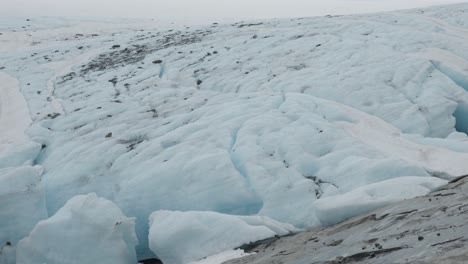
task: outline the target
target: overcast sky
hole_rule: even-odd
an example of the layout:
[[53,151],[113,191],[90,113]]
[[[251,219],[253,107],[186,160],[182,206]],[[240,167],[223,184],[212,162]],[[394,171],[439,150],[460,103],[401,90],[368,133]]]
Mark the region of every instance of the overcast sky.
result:
[[129,17],[160,18],[160,19],[210,22],[224,18],[235,19],[258,18],[311,16],[331,14],[346,14],[382,11],[425,6],[463,2],[463,0],[0,0],[0,16],[31,16],[35,15],[52,16],[81,16],[104,17]]

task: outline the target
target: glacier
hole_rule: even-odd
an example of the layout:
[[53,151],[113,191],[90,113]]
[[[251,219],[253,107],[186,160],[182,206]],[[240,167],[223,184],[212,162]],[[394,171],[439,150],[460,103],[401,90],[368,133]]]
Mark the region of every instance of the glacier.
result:
[[[422,9],[360,15],[264,20],[202,26],[163,25],[151,20],[76,20],[65,18],[0,19],[0,178],[0,245],[12,244],[0,251],[0,261],[7,255],[27,256],[27,246],[17,249],[17,241],[29,235],[38,221],[49,221],[74,197],[91,193],[110,201],[126,216],[135,219],[135,231],[139,242],[136,248],[137,259],[156,257],[150,248],[150,229],[159,230],[158,221],[148,222],[152,212],[210,212],[234,219],[263,217],[300,229],[310,229],[337,222],[382,205],[427,193],[454,178],[468,172],[468,3]],[[201,246],[200,251],[183,261],[193,261],[228,249],[203,251]],[[28,208],[29,215],[24,216],[16,208]],[[188,247],[199,247],[195,237]]]

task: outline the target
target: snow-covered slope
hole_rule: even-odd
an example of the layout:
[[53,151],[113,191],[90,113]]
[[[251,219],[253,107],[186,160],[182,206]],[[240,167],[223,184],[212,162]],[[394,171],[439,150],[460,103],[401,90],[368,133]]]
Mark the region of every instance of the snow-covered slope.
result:
[[[23,148],[0,150],[0,165],[4,166],[36,166],[44,192],[48,216],[53,216],[71,197],[92,192],[115,203],[127,217],[136,217],[136,231],[139,241],[137,252],[140,259],[153,256],[148,244],[148,217],[155,211],[212,211],[224,214],[265,216],[299,228],[313,228],[351,217],[358,213],[405,198],[423,194],[457,176],[468,172],[468,3],[428,9],[364,15],[242,22],[230,25],[213,25],[195,28],[158,26],[154,21],[84,22],[38,18],[11,21],[0,27],[0,71],[2,80],[0,94],[2,105],[19,94],[11,91],[18,88],[28,105],[31,121]],[[22,131],[27,121],[21,112],[12,111],[23,121],[11,123],[11,111],[1,109],[0,120],[5,136],[12,137],[10,131]],[[349,197],[359,200],[359,210],[342,210]],[[337,215],[338,219],[331,219],[323,213]],[[8,107],[20,106],[16,99]]]

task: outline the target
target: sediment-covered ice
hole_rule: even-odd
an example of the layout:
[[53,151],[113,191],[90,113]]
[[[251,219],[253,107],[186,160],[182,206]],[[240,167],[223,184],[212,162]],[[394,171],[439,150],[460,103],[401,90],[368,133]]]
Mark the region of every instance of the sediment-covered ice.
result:
[[253,242],[278,235],[285,235],[299,230],[288,224],[283,224],[269,218],[260,216],[238,216],[221,214],[213,212],[197,212],[157,211],[150,215],[149,245],[152,251],[166,264],[183,264],[202,259],[204,257],[229,250],[247,243]]
[[134,219],[125,217],[119,208],[110,201],[98,197],[94,194],[76,196],[71,199],[49,219],[41,221],[37,224],[28,236],[20,241],[17,247],[17,264],[39,264],[46,263],[50,264],[77,263],[100,263],[133,264],[137,263],[135,251],[137,240],[134,230]]

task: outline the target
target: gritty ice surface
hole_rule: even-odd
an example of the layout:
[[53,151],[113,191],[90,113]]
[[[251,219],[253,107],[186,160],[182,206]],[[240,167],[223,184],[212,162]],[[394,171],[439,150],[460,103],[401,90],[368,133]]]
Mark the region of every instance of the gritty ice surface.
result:
[[[146,21],[105,22],[33,18],[11,21],[0,26],[0,78],[9,88],[0,90],[2,107],[6,98],[17,98],[20,91],[29,108],[29,116],[19,113],[21,122],[6,125],[8,130],[23,132],[28,118],[33,122],[26,131],[28,138],[0,151],[0,168],[40,165],[44,172],[40,178],[48,215],[53,215],[72,197],[93,192],[113,202],[129,217],[136,217],[137,253],[140,259],[153,257],[148,242],[148,217],[154,211],[208,211],[232,215],[264,216],[300,228],[311,228],[350,217],[355,213],[341,209],[336,219],[323,219],[321,200],[339,202],[347,195],[373,192],[380,205],[396,200],[391,190],[411,177],[448,179],[468,173],[468,40],[468,4],[445,7],[375,14],[274,20],[218,24],[202,27],[169,27]],[[414,189],[405,189],[405,197],[420,195],[420,183],[411,182]],[[370,199],[358,203],[361,210],[373,208],[376,204]],[[0,122],[10,124],[11,117],[1,108]],[[15,102],[8,109],[19,109]],[[0,230],[6,224],[0,221]]]
[[125,217],[117,206],[110,201],[98,197],[94,194],[76,196],[68,201],[60,210],[47,220],[40,221],[26,238],[20,241],[17,248],[17,264],[40,264],[45,263],[52,264],[75,263],[111,263],[122,264],[137,263],[135,248],[137,240],[134,230],[134,219]]

